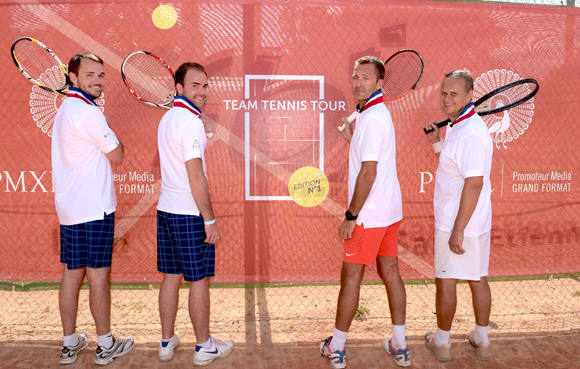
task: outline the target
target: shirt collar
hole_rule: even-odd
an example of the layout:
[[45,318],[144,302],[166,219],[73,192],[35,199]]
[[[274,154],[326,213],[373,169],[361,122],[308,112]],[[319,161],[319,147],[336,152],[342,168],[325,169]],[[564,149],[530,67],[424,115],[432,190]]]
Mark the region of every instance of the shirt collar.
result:
[[183,108],[188,110],[196,116],[200,116],[201,112],[195,105],[186,98],[183,96],[175,96],[174,100],[173,107]]
[[361,109],[359,103],[356,108],[357,112],[361,113],[370,108],[373,106],[383,103],[383,94],[381,89],[379,89],[379,90],[372,94],[363,106]]
[[449,124],[450,128],[457,124],[471,117],[475,114],[474,104],[470,103],[463,109],[454,122]]
[[87,94],[83,91],[77,88],[71,87],[69,87],[67,97],[71,97],[80,99],[81,100],[90,105],[97,106],[97,103]]

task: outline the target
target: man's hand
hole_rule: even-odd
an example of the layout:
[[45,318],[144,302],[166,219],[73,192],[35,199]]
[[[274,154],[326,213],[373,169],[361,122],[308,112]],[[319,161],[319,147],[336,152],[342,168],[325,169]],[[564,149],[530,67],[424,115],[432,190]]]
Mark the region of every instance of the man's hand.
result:
[[353,129],[352,124],[347,121],[347,117],[343,117],[341,120],[341,125],[338,127],[344,127],[342,133],[342,138],[346,140],[346,141],[350,143],[353,135]]
[[343,239],[348,239],[352,238],[352,234],[356,225],[356,220],[350,221],[349,221],[345,218],[339,227],[338,233],[340,238]]
[[209,225],[205,225],[206,238],[203,242],[210,244],[214,244],[218,242],[220,236],[219,235],[220,233],[216,223],[214,223]]
[[441,140],[439,135],[440,131],[440,130],[439,126],[438,128],[435,121],[431,121],[425,125],[423,129],[428,130],[433,129],[433,131],[429,133],[426,134],[427,137],[431,144],[435,144]]
[[217,124],[217,122],[216,122],[208,116],[203,113],[199,115],[199,119],[204,123],[204,127],[206,132],[206,134],[209,138],[213,137]]
[[456,254],[461,255],[465,253],[465,251],[462,246],[463,240],[464,240],[464,236],[463,232],[453,230],[450,238],[448,243],[451,251]]

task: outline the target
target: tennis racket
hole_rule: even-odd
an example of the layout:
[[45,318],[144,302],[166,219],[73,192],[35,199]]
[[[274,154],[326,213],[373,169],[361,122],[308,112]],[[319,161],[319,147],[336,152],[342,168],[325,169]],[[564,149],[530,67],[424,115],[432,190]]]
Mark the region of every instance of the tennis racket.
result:
[[23,75],[33,83],[43,89],[52,92],[67,96],[65,90],[69,86],[67,70],[55,53],[39,41],[29,37],[23,37],[16,40],[11,47],[11,53],[13,61]]
[[[384,101],[393,101],[402,98],[415,89],[422,77],[424,69],[424,62],[422,57],[416,50],[409,49],[399,51],[391,56],[385,63],[385,72],[383,88],[383,97]],[[353,112],[347,119],[350,124],[356,119],[356,112]],[[342,125],[337,128],[341,133],[346,126]]]
[[[533,79],[521,79],[502,86],[497,89],[490,92],[474,102],[475,110],[479,116],[483,116],[498,113],[510,109],[523,103],[529,100],[535,96],[539,89],[539,85],[537,81]],[[440,128],[445,126],[450,122],[450,118],[436,124]],[[427,134],[434,131],[434,129],[426,130],[424,127],[424,132]]]
[[[136,51],[127,56],[124,60],[121,67],[121,72],[124,83],[132,94],[140,100],[147,104],[168,109],[170,109],[176,93],[174,75],[170,66],[159,57],[147,51]],[[213,132],[206,133],[208,138],[213,137]]]

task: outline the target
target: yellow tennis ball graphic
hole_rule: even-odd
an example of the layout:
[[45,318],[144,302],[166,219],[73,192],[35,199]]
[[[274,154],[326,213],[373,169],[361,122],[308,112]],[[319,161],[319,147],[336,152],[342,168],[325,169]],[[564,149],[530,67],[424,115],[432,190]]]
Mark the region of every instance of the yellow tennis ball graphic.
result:
[[161,29],[168,29],[174,26],[177,21],[177,12],[172,6],[168,5],[161,5],[155,9],[152,15],[152,20],[155,26]]
[[311,167],[303,167],[294,172],[289,181],[288,187],[291,198],[298,204],[304,207],[313,207],[319,205],[327,197],[329,190],[329,182],[326,176],[319,168]]

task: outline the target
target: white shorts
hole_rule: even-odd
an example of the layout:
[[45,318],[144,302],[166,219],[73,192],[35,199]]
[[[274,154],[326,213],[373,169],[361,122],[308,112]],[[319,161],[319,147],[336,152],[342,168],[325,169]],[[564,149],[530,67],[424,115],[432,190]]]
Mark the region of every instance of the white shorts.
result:
[[481,277],[487,276],[488,272],[490,251],[490,231],[480,236],[465,236],[462,246],[465,252],[462,256],[454,253],[450,250],[448,242],[451,236],[451,233],[444,232],[435,228],[435,248],[434,252],[435,278],[470,280],[479,281]]

